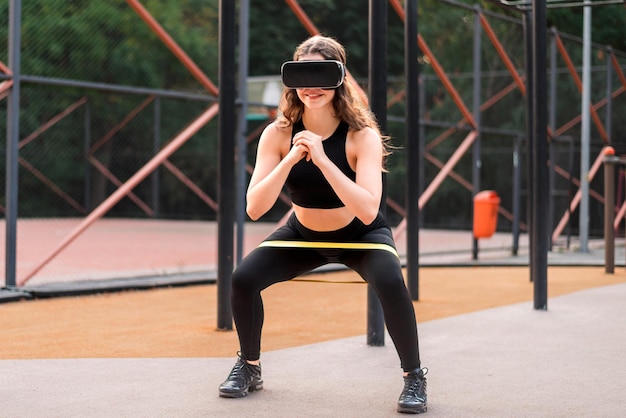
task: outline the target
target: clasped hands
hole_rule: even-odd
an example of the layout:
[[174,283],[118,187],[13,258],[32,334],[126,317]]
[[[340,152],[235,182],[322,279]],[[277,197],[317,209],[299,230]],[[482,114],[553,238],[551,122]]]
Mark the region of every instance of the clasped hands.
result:
[[326,156],[322,143],[323,137],[307,130],[303,130],[294,135],[292,140],[293,146],[290,152],[295,152],[298,160],[306,157],[306,161],[311,161],[317,166],[319,161],[327,157]]

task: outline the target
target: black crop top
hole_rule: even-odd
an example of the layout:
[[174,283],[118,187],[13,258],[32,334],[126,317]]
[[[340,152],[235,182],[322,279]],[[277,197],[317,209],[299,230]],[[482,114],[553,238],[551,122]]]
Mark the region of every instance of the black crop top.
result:
[[[287,188],[293,203],[299,206],[309,208],[331,209],[345,206],[338,197],[319,169],[314,163],[303,158],[293,166],[286,181]],[[356,178],[356,174],[351,168],[347,160],[345,147],[349,127],[346,122],[341,122],[334,133],[322,142],[326,154],[333,163],[347,176],[354,182]],[[292,138],[297,133],[305,129],[303,124],[300,120],[292,127]]]

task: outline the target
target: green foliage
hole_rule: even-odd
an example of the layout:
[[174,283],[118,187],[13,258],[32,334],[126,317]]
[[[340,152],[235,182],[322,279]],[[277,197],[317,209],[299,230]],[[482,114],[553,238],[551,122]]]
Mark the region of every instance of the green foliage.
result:
[[[617,50],[626,51],[626,13],[623,5],[604,5],[604,6],[592,8],[591,30],[593,42],[602,45],[609,45]],[[581,37],[583,36],[583,14],[584,12],[582,7],[573,7],[569,8],[561,8],[549,9],[547,13],[548,22],[548,26],[553,26],[559,29],[559,31]]]
[[[162,99],[160,125],[155,132],[154,101],[137,111],[145,96],[23,83],[20,137],[24,138],[84,96],[90,105],[81,107],[20,150],[20,155],[80,203],[90,201],[94,207],[118,187],[84,162],[85,140],[92,145],[115,130],[111,139],[93,154],[119,181],[125,181],[152,157],[155,133],[160,133],[160,146],[170,140],[209,105],[205,102],[173,99]],[[49,0],[37,2],[22,2],[22,73],[29,75],[203,93],[204,88],[125,1]],[[473,32],[476,18],[472,11],[436,0],[419,0],[419,32],[440,63],[468,109],[473,112]],[[143,5],[209,78],[218,85],[218,0],[141,0]],[[285,1],[250,0],[249,71],[251,76],[278,75],[280,65],[291,57],[296,46],[310,35]],[[369,1],[301,0],[297,2],[318,30],[343,42],[348,54],[348,68],[366,90],[368,73]],[[217,121],[212,121],[170,158],[171,162],[213,199],[217,193]],[[456,123],[463,119],[461,113],[435,72],[431,61],[422,54],[419,59],[425,105],[422,117],[427,123],[422,140],[428,145],[446,130],[437,123]],[[424,213],[428,226],[470,227],[471,192],[448,177],[429,202]],[[510,202],[513,137],[502,135],[482,135],[482,187],[497,189],[505,202]],[[165,167],[158,170],[161,187],[158,201],[163,217],[212,219],[216,214]],[[20,170],[20,216],[76,216],[76,210],[42,184],[42,180],[23,166]],[[401,98],[389,110],[388,132],[398,148],[388,161],[387,194],[401,205],[405,201],[404,102]],[[593,42],[626,51],[626,13],[621,5],[593,8]],[[481,115],[482,126],[524,132],[526,120],[524,96],[515,88],[495,105],[484,109]],[[404,26],[391,5],[388,9],[388,58],[389,98],[404,89]],[[481,52],[481,102],[509,87],[513,80],[490,40],[483,34]],[[525,72],[522,25],[488,17],[489,22],[521,76]],[[557,125],[563,125],[579,113],[580,94],[569,73],[558,75]],[[582,8],[548,9],[548,25],[577,36],[582,36]],[[432,150],[432,155],[444,163],[468,133],[460,130]],[[112,212],[120,216],[146,216],[135,203],[125,198]],[[0,2],[0,44],[8,44],[8,1]],[[152,203],[152,187],[149,177],[133,191],[145,202]],[[482,0],[480,7],[520,20],[521,14]],[[468,180],[471,176],[471,155],[466,154],[454,171]],[[606,93],[602,74],[594,76],[593,100],[598,102]],[[625,122],[614,116],[612,129],[615,138],[626,138]],[[423,166],[426,186],[440,169],[426,160]],[[566,40],[567,49],[576,63],[581,63],[580,45]],[[603,66],[606,58],[604,50],[594,49],[594,66]],[[5,104],[0,101],[0,132],[6,132]],[[279,218],[284,214],[285,205],[279,202],[268,217]],[[614,114],[620,114],[626,105],[620,96],[614,102]],[[6,64],[8,54],[6,48],[0,48],[0,60]],[[255,145],[253,141],[248,152],[253,165]],[[89,123],[89,136],[83,135],[86,118]],[[579,135],[578,128],[572,128],[568,135]],[[137,116],[122,124],[136,110]],[[615,76],[614,89],[620,83]]]

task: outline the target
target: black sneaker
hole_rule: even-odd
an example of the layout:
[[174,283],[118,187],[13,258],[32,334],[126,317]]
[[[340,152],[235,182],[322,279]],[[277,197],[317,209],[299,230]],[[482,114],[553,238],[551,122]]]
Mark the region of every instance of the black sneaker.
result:
[[428,369],[424,368],[425,369],[416,369],[412,371],[406,376],[404,376],[404,388],[399,398],[397,411],[401,413],[411,413],[415,414],[422,413],[427,411],[427,397],[426,390],[427,384],[425,376],[427,373]]
[[263,381],[261,375],[261,367],[256,365],[249,364],[239,353],[239,357],[235,365],[231,371],[228,377],[219,387],[219,393],[220,397],[237,398],[247,396],[249,392],[263,389]]

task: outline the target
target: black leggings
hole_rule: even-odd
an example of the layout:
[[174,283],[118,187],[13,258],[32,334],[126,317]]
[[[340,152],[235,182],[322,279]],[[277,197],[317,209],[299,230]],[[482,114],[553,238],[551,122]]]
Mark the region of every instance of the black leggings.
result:
[[[399,259],[391,252],[378,249],[284,248],[269,246],[260,246],[247,255],[232,275],[232,308],[239,339],[242,356],[249,360],[257,360],[260,356],[260,344],[264,315],[261,291],[273,284],[289,280],[323,265],[333,262],[342,263],[356,272],[374,288],[382,304],[386,325],[400,358],[403,370],[409,371],[420,367],[417,329],[413,305],[404,282]],[[356,218],[351,224],[337,231],[317,232],[306,228],[292,215],[286,224],[275,231],[265,241],[275,240],[321,242],[351,242],[385,244],[395,248],[391,231],[380,214],[372,224],[366,226]]]

